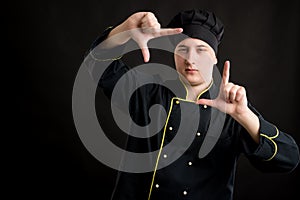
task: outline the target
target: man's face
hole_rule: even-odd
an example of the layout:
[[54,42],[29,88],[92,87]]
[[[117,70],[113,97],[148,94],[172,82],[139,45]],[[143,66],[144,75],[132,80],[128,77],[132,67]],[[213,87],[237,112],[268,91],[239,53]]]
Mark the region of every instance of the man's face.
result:
[[176,69],[192,86],[195,86],[203,84],[208,84],[212,81],[213,66],[217,63],[217,59],[213,50],[207,43],[199,39],[187,38],[179,43],[175,48],[174,57],[175,61]]

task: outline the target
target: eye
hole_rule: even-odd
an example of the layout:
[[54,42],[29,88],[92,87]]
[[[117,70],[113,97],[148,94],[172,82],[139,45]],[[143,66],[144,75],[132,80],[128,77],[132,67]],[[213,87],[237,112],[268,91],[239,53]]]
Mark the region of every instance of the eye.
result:
[[180,55],[188,53],[188,48],[182,47],[180,48],[178,48],[176,52],[179,54],[182,54]]
[[179,48],[177,51],[177,52],[182,53],[186,53],[188,51],[187,48]]
[[206,51],[206,49],[204,48],[198,48],[197,51],[200,52]]

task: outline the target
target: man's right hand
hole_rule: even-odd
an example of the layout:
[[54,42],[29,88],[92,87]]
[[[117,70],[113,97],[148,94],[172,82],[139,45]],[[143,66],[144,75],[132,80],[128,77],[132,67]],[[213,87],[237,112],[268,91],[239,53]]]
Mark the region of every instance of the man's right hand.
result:
[[[111,44],[105,46],[113,46],[120,45],[126,43],[129,39],[133,39],[138,45],[141,49],[143,57],[145,62],[148,62],[150,58],[150,55],[147,44],[149,40],[159,37],[169,35],[178,34],[182,32],[182,28],[161,28],[161,26],[154,14],[150,12],[137,12],[129,17],[122,23],[113,29],[108,36],[108,38],[115,35],[118,34],[121,36],[113,39],[115,40],[110,42]],[[122,34],[119,33],[126,33]]]

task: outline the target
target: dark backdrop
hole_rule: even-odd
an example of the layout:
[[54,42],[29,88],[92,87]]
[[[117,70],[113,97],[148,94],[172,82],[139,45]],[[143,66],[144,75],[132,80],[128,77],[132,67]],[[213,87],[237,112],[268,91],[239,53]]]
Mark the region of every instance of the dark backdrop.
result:
[[[299,145],[300,140],[298,92],[299,55],[300,31],[299,1],[273,1],[269,0],[259,1],[248,0],[244,1],[191,0],[179,1],[149,1],[137,0],[133,1],[68,0],[32,1],[13,2],[3,6],[4,32],[5,55],[3,69],[8,69],[8,73],[2,73],[4,91],[9,88],[4,99],[9,101],[2,106],[9,111],[4,124],[10,127],[3,132],[5,136],[10,136],[8,140],[3,140],[5,149],[4,153],[6,170],[5,189],[10,196],[30,197],[36,199],[43,199],[47,197],[93,197],[97,199],[108,199],[113,187],[115,171],[98,162],[85,148],[78,137],[72,118],[72,90],[77,71],[82,63],[84,54],[98,34],[108,26],[117,24],[136,11],[145,10],[154,12],[163,26],[167,24],[170,18],[180,10],[195,8],[204,8],[215,12],[225,25],[225,35],[219,51],[219,67],[227,59],[231,60],[231,80],[246,87],[249,100],[267,119],[275,124],[282,130],[291,134]],[[252,167],[247,161],[241,157],[237,173],[235,199],[296,199],[292,196],[299,196],[299,167],[291,174],[263,174]],[[100,100],[100,105],[106,101]]]

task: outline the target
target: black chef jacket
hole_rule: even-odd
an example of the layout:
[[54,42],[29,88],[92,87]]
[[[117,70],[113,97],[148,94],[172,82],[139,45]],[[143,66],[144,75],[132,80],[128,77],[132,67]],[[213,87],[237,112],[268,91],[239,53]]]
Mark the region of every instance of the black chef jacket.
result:
[[[112,198],[114,200],[142,200],[151,199],[156,200],[179,199],[229,200],[233,198],[234,181],[237,161],[240,154],[244,154],[255,167],[263,172],[288,172],[293,170],[299,162],[299,153],[297,145],[291,136],[281,131],[274,125],[267,121],[249,104],[250,109],[258,116],[260,124],[259,132],[260,136],[259,145],[255,143],[245,129],[229,115],[226,115],[221,134],[213,148],[204,158],[199,158],[198,154],[212,122],[211,115],[213,108],[186,100],[187,91],[180,79],[170,81],[166,84],[176,84],[180,89],[179,96],[175,96],[168,88],[159,84],[147,84],[137,89],[130,98],[129,109],[133,121],[143,127],[150,123],[149,110],[152,105],[159,104],[163,106],[168,114],[164,124],[164,128],[155,135],[148,138],[140,138],[128,136],[126,150],[139,153],[160,150],[156,162],[165,162],[173,152],[163,152],[162,148],[171,142],[176,135],[181,123],[192,123],[198,125],[192,134],[189,129],[184,130],[192,142],[187,149],[182,149],[181,155],[176,161],[165,167],[160,169],[153,168],[153,172],[138,173],[119,172]],[[105,71],[99,81],[99,85],[110,99],[115,84],[129,69],[119,56],[115,59],[106,57],[109,51],[93,52],[96,48],[107,36],[112,28],[109,28],[94,42],[85,61],[94,74],[105,62],[109,62],[109,66]],[[215,99],[218,88],[213,82],[198,98]],[[181,106],[186,106],[189,118],[181,119]],[[150,75],[134,72],[140,79],[144,76],[149,79]],[[199,121],[193,121],[194,113],[200,113]],[[129,85],[124,84],[124,97]],[[174,151],[181,151],[180,147],[173,147]],[[122,98],[115,105],[122,104]],[[156,75],[152,79],[160,79]],[[159,114],[155,119],[160,119]]]

